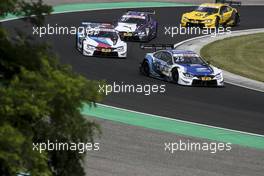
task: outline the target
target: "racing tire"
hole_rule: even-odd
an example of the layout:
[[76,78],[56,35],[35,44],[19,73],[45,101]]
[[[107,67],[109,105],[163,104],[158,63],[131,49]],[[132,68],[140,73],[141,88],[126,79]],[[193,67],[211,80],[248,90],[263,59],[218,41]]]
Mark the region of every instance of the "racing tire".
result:
[[157,36],[158,30],[158,26],[157,23],[155,29],[152,34],[152,39],[155,39]]
[[144,60],[141,66],[141,70],[140,68],[141,73],[145,76],[149,76],[150,74],[150,70],[148,62],[145,60]]
[[172,73],[172,81],[177,84],[178,82],[179,76],[177,68],[174,68],[171,73]]
[[85,56],[84,46],[84,42],[82,42],[82,46],[81,51],[84,56]]
[[75,46],[77,50],[79,50],[78,45],[78,36],[76,34],[76,38],[74,39],[76,39]]
[[220,21],[219,17],[216,17],[215,22],[215,29],[217,30],[219,27],[219,21]]
[[79,47],[78,42],[78,37],[76,37],[76,49],[80,52],[82,52],[82,48]]
[[238,26],[240,22],[240,18],[237,12],[234,17],[234,22],[233,26]]

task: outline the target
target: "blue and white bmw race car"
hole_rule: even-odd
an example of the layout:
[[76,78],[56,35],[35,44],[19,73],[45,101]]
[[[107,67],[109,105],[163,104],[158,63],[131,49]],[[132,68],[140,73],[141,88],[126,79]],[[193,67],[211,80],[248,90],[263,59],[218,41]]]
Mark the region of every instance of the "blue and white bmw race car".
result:
[[115,57],[126,58],[127,56],[127,43],[121,40],[119,35],[117,31],[115,30],[113,25],[108,23],[97,23],[83,22],[81,27],[79,27],[80,30],[78,31],[76,41],[76,46],[77,48],[83,55],[88,56],[106,56]]
[[[147,53],[143,61],[140,65],[140,69],[141,73],[147,76],[153,77],[180,84],[180,85],[195,86],[224,86],[224,81],[223,76],[221,70],[209,64],[205,61],[197,54],[195,52],[186,50],[167,49],[163,49],[152,53]],[[142,45],[142,48],[147,47],[143,45]],[[147,46],[149,47],[154,47],[153,46]]]
[[155,38],[157,35],[157,27],[158,29],[157,21],[153,19],[152,15],[150,15],[155,13],[153,12],[143,12],[133,11],[129,11],[122,15],[122,16],[118,21],[116,28],[115,29],[120,32],[119,33],[121,37],[122,38],[126,40],[131,40],[142,41],[146,42],[151,40]]

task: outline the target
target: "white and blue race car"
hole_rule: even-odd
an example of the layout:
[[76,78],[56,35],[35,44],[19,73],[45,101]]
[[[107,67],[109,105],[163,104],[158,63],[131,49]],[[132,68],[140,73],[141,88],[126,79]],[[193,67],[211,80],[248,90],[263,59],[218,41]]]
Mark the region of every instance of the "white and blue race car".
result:
[[126,58],[127,56],[127,43],[121,40],[119,35],[117,31],[115,30],[113,25],[108,23],[97,23],[83,22],[81,27],[79,27],[79,30],[76,36],[76,47],[83,55],[88,56],[108,56],[113,57]]
[[140,65],[140,71],[143,75],[165,80],[167,81],[176,83],[181,85],[194,86],[217,86],[221,87],[224,86],[224,82],[223,75],[221,70],[209,64],[204,60],[199,55],[192,51],[185,50],[167,49],[163,49],[165,50],[160,50],[153,53],[146,53],[145,57]]

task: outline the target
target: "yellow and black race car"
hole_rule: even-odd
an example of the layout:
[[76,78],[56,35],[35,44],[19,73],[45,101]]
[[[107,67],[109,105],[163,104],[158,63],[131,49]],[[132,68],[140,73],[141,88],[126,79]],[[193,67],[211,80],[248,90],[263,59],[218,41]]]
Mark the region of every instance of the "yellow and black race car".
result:
[[204,28],[216,28],[220,26],[221,25],[225,27],[228,26],[235,26],[239,24],[240,20],[240,16],[237,10],[227,4],[217,3],[205,3],[203,4],[202,4],[197,8],[193,11],[186,13],[185,12],[182,16],[181,22],[181,26],[185,27],[192,26],[196,26]]

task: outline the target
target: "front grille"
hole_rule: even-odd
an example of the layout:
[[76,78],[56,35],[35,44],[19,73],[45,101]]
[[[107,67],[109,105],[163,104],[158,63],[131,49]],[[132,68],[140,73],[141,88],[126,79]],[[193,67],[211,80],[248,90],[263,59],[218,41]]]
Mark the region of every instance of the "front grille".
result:
[[[202,75],[196,75],[194,76],[198,78],[198,80],[193,80],[193,81],[192,85],[195,86],[217,86],[217,80],[213,80],[214,76],[212,75],[206,75],[208,76]],[[211,80],[202,80],[203,77],[211,78]]]
[[193,23],[202,23],[204,21],[202,20],[189,19],[190,22]]
[[192,85],[195,86],[217,86],[217,80],[204,81],[200,80],[193,80]]
[[99,51],[106,50],[110,49],[110,53],[111,52],[117,48],[110,48],[100,47],[96,47],[96,50]]
[[206,26],[202,23],[194,23],[188,22],[187,25],[189,27],[196,27],[203,28]]
[[214,77],[214,75],[193,75],[196,77],[200,79],[203,77],[209,77],[213,79]]
[[118,57],[118,53],[116,52],[106,52],[98,51],[94,51],[94,55],[93,53],[94,56],[99,56],[112,57]]

